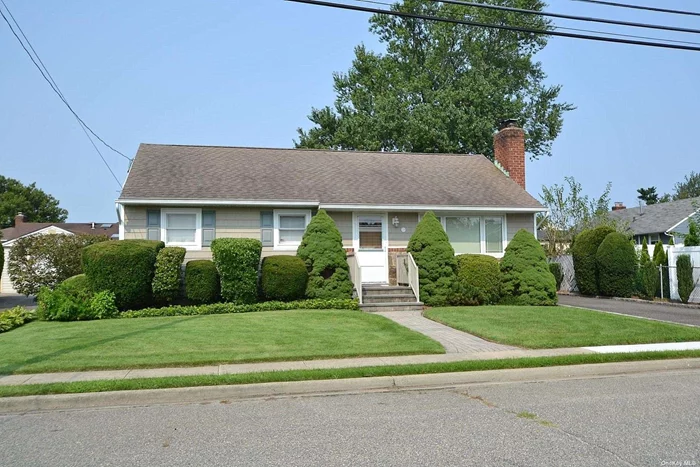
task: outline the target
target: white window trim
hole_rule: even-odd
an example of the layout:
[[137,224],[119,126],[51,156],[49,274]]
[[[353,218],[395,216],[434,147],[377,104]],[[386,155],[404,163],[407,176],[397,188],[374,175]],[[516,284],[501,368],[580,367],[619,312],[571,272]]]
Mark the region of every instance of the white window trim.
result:
[[303,210],[297,209],[275,209],[273,212],[273,249],[277,251],[296,251],[301,242],[289,243],[285,243],[284,245],[280,245],[280,237],[279,233],[280,217],[282,215],[305,215],[305,224],[304,229],[307,227],[311,219],[311,210],[307,209]]
[[[168,246],[178,246],[183,247],[188,250],[202,250],[202,210],[198,208],[161,208],[161,240]],[[196,214],[196,223],[195,242],[167,242],[167,214]]]
[[[508,243],[507,236],[507,215],[475,215],[467,213],[461,213],[457,214],[441,214],[437,216],[446,232],[446,217],[478,217],[480,220],[480,252],[471,254],[480,254],[492,256],[498,258],[504,257],[503,256]],[[485,227],[487,218],[502,218],[502,246],[503,248],[501,252],[486,252],[486,242]],[[462,253],[455,252],[455,256]]]

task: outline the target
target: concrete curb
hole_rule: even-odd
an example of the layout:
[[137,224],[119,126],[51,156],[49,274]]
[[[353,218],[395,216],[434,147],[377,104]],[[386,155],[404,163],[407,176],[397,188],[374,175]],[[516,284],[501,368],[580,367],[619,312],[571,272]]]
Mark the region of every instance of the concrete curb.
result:
[[621,376],[652,372],[662,372],[700,369],[700,358],[675,360],[664,360],[534,368],[402,376],[273,383],[149,390],[118,391],[110,392],[0,398],[0,414],[24,413],[41,411],[175,404],[223,402],[273,397],[329,395],[407,390],[452,388],[467,385],[479,385]]

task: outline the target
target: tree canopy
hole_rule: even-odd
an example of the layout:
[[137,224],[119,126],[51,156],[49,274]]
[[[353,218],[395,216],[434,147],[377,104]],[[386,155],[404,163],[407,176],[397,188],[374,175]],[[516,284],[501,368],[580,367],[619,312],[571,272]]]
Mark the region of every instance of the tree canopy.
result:
[[15,217],[20,211],[24,214],[27,222],[64,222],[67,218],[68,214],[67,210],[60,208],[58,200],[37,187],[35,183],[24,185],[18,180],[0,175],[0,228],[5,228],[13,226]]
[[698,197],[700,197],[700,173],[692,172],[685,176],[684,180],[674,185],[673,193],[666,193],[660,197],[656,192],[656,187],[645,188],[641,188],[637,190],[639,194],[638,198],[645,201],[648,205]]
[[647,205],[651,205],[655,204],[659,202],[659,196],[657,192],[657,188],[654,186],[647,188],[641,188],[637,189],[638,194],[638,199],[644,201]]
[[[314,126],[307,131],[298,128],[299,140],[295,142],[298,148],[318,148],[423,152],[479,153],[493,157],[493,134],[499,122],[509,118],[516,118],[526,131],[526,148],[532,159],[551,154],[551,143],[561,131],[564,113],[575,107],[558,99],[561,86],[545,84],[546,75],[534,55],[546,46],[547,38],[541,35],[496,30],[386,15],[374,15],[370,20],[370,29],[386,47],[386,53],[376,53],[359,44],[355,50],[355,57],[348,72],[334,74],[335,102],[333,106],[313,109],[309,117]],[[393,6],[396,11],[518,26],[543,30],[551,28],[551,23],[546,18],[422,0],[406,0]],[[499,0],[498,4],[540,10],[546,5],[539,0]]]

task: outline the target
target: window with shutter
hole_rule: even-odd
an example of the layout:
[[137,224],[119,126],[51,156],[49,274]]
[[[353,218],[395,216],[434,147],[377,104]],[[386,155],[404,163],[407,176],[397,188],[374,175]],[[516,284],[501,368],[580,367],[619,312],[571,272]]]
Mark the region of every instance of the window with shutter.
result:
[[274,218],[273,211],[261,211],[261,241],[264,246],[274,246],[273,230],[274,232]]
[[159,209],[148,209],[147,212],[147,240],[161,240],[161,234],[160,229],[161,225],[161,213]]
[[216,223],[216,212],[213,210],[202,210],[202,246],[206,247],[210,247],[212,241],[215,237]]

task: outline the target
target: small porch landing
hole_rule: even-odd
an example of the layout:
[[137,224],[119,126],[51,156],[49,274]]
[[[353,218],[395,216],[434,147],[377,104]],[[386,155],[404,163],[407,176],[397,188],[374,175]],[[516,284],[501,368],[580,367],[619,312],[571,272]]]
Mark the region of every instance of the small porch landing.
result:
[[422,311],[423,307],[423,303],[418,301],[410,286],[394,286],[386,284],[363,284],[362,289],[363,304],[359,306],[363,311],[370,312],[409,311]]

